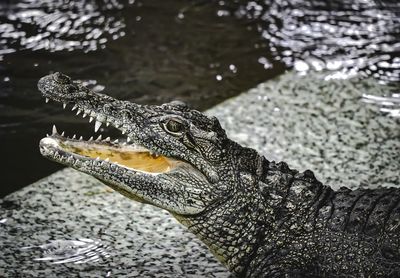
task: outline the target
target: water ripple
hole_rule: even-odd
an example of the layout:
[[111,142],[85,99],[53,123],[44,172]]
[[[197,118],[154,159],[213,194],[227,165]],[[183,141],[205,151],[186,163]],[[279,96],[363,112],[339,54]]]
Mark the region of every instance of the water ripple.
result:
[[396,93],[394,93],[388,96],[379,96],[368,94],[363,94],[363,96],[362,100],[366,103],[371,103],[379,106],[381,112],[385,113],[389,116],[394,117],[400,117],[400,94]]
[[331,79],[352,77],[358,74],[374,77],[384,83],[400,82],[400,2],[388,0],[378,2],[366,0],[334,0],[330,1],[292,0],[266,0],[264,1],[241,1],[241,5],[235,10],[236,16],[255,22],[258,30],[263,38],[267,41],[268,48],[274,55],[276,59],[305,74],[310,70],[321,71],[325,69],[332,71],[327,78]]
[[35,246],[22,247],[22,250],[34,250],[42,252],[42,256],[38,258],[35,258],[32,260],[37,261],[48,262],[52,264],[57,264],[70,263],[79,264],[91,262],[96,262],[106,258],[110,257],[109,251],[110,247],[98,240],[94,240],[85,238],[81,238],[76,240],[53,240],[46,244]]
[[77,49],[88,51],[92,51],[105,47],[105,43],[109,40],[115,40],[125,35],[124,29],[125,25],[123,17],[113,15],[124,7],[116,0],[108,1],[104,0],[101,6],[95,3],[97,1],[54,1],[44,0],[38,1],[26,0],[19,3],[11,4],[0,3],[0,61],[3,55],[20,50],[28,49],[32,50],[63,51],[63,50],[70,51]]

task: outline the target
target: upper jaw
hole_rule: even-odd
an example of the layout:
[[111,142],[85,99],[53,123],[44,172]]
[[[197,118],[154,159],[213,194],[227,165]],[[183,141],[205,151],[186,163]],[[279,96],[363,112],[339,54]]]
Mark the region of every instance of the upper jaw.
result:
[[[93,163],[93,159],[69,152],[63,149],[62,145],[74,145],[86,143],[87,147],[97,146],[116,147],[122,151],[132,151],[132,149],[146,151],[151,155],[158,155],[150,148],[146,148],[136,137],[133,130],[137,130],[135,121],[126,121],[122,116],[123,110],[128,110],[133,113],[140,106],[133,103],[120,101],[108,96],[94,92],[79,84],[73,82],[69,77],[59,73],[54,73],[41,78],[38,83],[38,88],[46,99],[47,103],[49,99],[63,103],[64,110],[69,103],[72,111],[76,111],[76,115],[80,115],[84,118],[88,118],[90,122],[94,122],[94,129],[96,133],[103,124],[117,128],[127,138],[124,143],[116,141],[111,142],[109,137],[101,141],[101,134],[96,141],[91,137],[88,141],[84,141],[82,137],[78,138],[74,137],[70,138],[64,137],[64,132],[58,134],[56,127],[53,126],[52,134],[43,139],[40,144],[40,148],[43,155],[59,162],[73,167],[83,161],[87,164]],[[99,162],[104,161],[97,166],[105,165],[111,162],[98,159]],[[122,164],[117,167],[124,167]],[[129,170],[135,171],[133,168]]]
[[[69,77],[59,73],[54,73],[41,78],[38,83],[38,88],[46,99],[50,99],[62,103],[64,109],[69,104],[72,110],[83,117],[88,117],[90,122],[95,122],[96,133],[103,124],[112,126],[118,129],[127,137],[126,141],[145,147],[151,151],[168,156],[171,156],[163,148],[154,144],[141,135],[141,133],[145,127],[147,120],[146,115],[150,113],[146,107],[133,103],[125,101],[120,101],[106,95],[94,92],[76,82],[72,81]],[[217,171],[200,156],[194,158],[189,155],[188,163],[205,175],[211,184],[217,182],[219,178]]]

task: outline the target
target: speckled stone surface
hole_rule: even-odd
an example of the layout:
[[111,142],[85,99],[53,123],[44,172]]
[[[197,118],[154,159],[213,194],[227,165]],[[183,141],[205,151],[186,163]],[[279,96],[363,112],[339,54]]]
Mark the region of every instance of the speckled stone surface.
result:
[[[324,73],[315,73],[304,76],[293,73],[288,73],[271,82],[263,83],[246,93],[226,101],[211,109],[210,114],[218,116],[229,137],[243,145],[257,149],[269,159],[287,162],[290,167],[301,171],[311,169],[319,180],[336,188],[343,186],[354,188],[361,185],[370,187],[383,186],[400,186],[400,117],[392,117],[381,111],[385,96],[391,96],[393,89],[399,93],[400,89],[378,85],[375,80],[353,78],[346,80],[324,80]],[[381,102],[367,103],[370,96],[382,97]],[[400,103],[393,102],[392,112],[400,111]],[[391,102],[389,97],[386,102]]]
[[[165,211],[132,201],[115,192],[91,177],[69,168],[60,171],[3,199],[0,203],[0,270],[0,277],[159,277],[229,277],[228,271],[208,252],[206,247]],[[73,253],[73,241],[88,243]],[[34,260],[53,256],[53,260],[46,261]],[[69,258],[70,262],[62,263],[63,258]],[[94,259],[85,262],[89,257]],[[45,244],[49,246],[38,247]]]
[[[223,266],[214,259],[205,246],[163,210],[131,201],[110,190],[95,179],[71,169],[64,169],[0,200],[0,277],[226,277],[230,276]],[[284,160],[292,167],[301,170],[312,169],[321,180],[336,187],[344,185],[355,188],[361,184],[367,186],[400,186],[400,119],[389,117],[380,112],[378,105],[363,103],[363,94],[385,95],[387,88],[377,85],[372,81],[355,79],[323,81],[321,73],[301,77],[292,73],[287,73],[276,80],[262,84],[246,93],[225,102],[207,112],[218,117],[232,139],[261,151],[269,158]]]

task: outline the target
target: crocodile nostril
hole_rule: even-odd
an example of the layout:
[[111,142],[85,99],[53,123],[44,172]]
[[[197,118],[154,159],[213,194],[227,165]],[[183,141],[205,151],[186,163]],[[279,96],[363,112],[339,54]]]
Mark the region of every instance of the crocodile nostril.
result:
[[56,72],[54,75],[54,80],[59,83],[63,84],[67,84],[71,83],[71,78],[59,72]]

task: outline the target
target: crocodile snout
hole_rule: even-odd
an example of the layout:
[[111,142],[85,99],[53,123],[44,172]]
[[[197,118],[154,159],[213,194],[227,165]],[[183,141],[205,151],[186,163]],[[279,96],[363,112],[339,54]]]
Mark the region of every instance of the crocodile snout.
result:
[[87,88],[80,86],[72,81],[71,78],[66,75],[59,72],[55,72],[57,73],[50,74],[43,77],[38,81],[38,88],[41,93],[47,98],[52,99],[58,101],[69,101],[78,99],[87,96],[88,92]]

